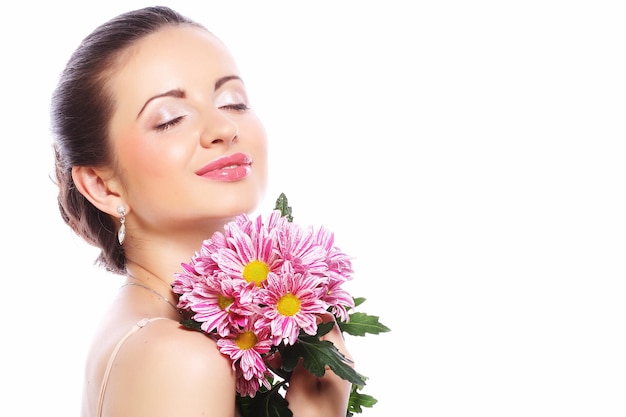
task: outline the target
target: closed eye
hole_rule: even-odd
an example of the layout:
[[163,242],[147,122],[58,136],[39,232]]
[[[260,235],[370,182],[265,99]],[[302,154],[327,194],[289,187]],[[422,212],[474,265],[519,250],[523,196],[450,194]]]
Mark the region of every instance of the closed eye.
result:
[[249,107],[244,103],[237,103],[235,104],[231,104],[225,105],[220,107],[220,109],[232,110],[239,111],[244,111],[249,109]]
[[180,116],[173,119],[162,124],[160,124],[155,127],[155,130],[160,131],[166,131],[180,123],[184,118],[186,116]]

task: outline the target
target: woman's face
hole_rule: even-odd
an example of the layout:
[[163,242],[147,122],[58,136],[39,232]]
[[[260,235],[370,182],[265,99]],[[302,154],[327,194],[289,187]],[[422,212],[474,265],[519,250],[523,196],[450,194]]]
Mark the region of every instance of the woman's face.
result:
[[223,221],[240,213],[254,210],[264,195],[267,179],[267,140],[263,125],[251,109],[245,88],[234,60],[225,46],[211,34],[201,29],[188,26],[166,27],[140,40],[122,57],[121,65],[108,84],[113,99],[114,111],[109,128],[120,183],[124,186],[123,198],[138,226],[154,229]]

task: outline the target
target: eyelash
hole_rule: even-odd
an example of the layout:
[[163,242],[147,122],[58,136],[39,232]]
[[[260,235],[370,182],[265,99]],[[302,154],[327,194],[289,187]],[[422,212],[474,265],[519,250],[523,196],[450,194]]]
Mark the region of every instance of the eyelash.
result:
[[[186,116],[179,116],[169,121],[159,125],[155,127],[157,131],[166,131],[180,123],[184,118]],[[250,108],[244,103],[233,104],[227,105],[220,107],[222,109],[238,111],[245,111]]]
[[178,124],[183,120],[184,116],[179,116],[169,121],[159,125],[155,127],[157,131],[165,131],[177,125]]
[[239,111],[244,111],[249,109],[249,107],[244,103],[236,103],[238,104],[234,104],[226,105],[219,108],[224,109]]

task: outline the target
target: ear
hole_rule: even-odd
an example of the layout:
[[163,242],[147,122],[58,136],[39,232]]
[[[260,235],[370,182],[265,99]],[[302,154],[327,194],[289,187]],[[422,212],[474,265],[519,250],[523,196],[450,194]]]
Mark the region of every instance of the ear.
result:
[[[72,167],[72,174],[73,180],[79,192],[95,206],[100,210],[114,216],[118,217],[117,207],[124,204],[124,200],[122,194],[123,189],[115,177],[109,170],[101,170],[90,167],[78,166]],[[128,214],[128,207],[126,209]]]

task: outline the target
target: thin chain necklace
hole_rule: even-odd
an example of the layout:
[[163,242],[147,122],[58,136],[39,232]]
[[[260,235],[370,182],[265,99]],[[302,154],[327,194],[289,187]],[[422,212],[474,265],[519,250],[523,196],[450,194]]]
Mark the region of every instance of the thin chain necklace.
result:
[[170,302],[168,298],[164,296],[160,293],[153,289],[143,284],[134,282],[128,282],[119,287],[122,288],[128,286],[137,286],[145,289],[150,291],[158,296],[164,301],[177,311],[181,316],[183,315],[180,309]]

